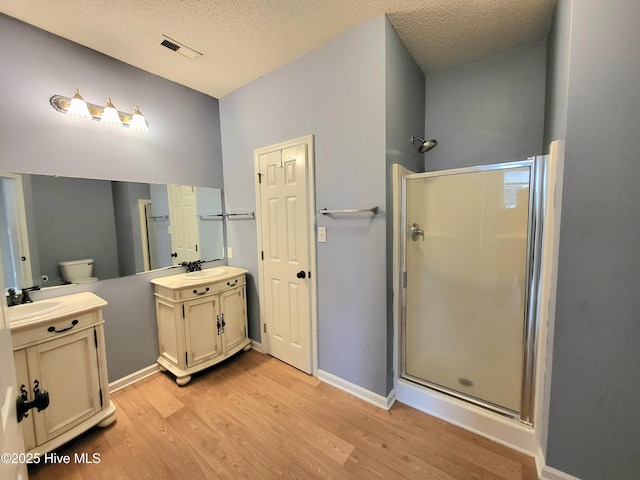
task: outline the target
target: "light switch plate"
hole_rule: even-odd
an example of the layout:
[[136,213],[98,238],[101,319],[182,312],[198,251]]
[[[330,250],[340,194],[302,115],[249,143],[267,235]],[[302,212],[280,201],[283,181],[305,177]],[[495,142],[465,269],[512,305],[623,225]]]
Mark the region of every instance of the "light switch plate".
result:
[[227,247],[227,258],[231,259],[233,257],[232,252],[232,247]]
[[318,227],[318,243],[326,243],[327,241],[327,232],[326,227]]

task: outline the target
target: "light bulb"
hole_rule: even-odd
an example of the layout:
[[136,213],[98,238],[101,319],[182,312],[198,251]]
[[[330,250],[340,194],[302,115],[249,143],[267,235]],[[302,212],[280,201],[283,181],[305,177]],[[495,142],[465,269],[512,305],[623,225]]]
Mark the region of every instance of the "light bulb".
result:
[[136,104],[129,126],[130,129],[141,132],[148,132],[148,126],[144,117],[140,111],[138,106]]
[[107,103],[103,111],[101,121],[104,124],[116,126],[122,126],[123,124],[120,118],[118,111],[112,103],[110,98],[108,98]]
[[77,88],[74,95],[71,99],[69,107],[67,111],[68,115],[79,119],[88,120],[92,119],[92,116],[88,109],[87,105],[83,98],[79,93]]

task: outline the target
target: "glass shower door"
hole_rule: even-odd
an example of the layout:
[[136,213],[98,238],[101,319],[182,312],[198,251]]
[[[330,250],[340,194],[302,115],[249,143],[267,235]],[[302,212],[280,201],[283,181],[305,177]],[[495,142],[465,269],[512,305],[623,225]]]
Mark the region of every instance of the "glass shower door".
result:
[[411,175],[404,179],[404,221],[406,232],[404,245],[406,281],[402,333],[402,377],[478,403],[517,414],[521,411],[529,335],[528,305],[532,247],[534,187],[533,161]]

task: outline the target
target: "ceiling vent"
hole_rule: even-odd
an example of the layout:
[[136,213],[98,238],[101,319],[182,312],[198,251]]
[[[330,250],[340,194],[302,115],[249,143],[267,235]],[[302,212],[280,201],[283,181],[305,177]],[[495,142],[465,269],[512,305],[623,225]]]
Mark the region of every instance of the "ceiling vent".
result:
[[202,56],[203,54],[194,50],[179,42],[165,35],[162,35],[160,45],[180,54],[190,59],[194,60]]

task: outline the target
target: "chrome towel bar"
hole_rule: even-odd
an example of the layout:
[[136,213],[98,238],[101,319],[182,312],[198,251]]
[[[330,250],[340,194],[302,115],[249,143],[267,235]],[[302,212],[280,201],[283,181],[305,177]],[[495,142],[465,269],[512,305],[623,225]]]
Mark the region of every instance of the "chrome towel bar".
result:
[[368,213],[377,214],[379,207],[375,206],[376,207],[357,209],[321,209],[319,212],[324,215],[333,214],[339,214],[362,213]]

